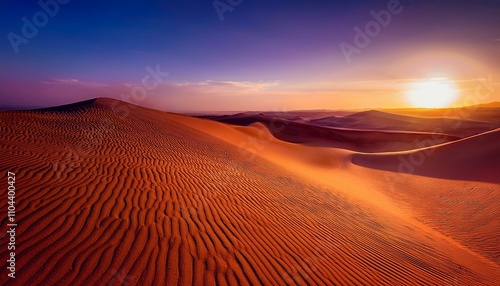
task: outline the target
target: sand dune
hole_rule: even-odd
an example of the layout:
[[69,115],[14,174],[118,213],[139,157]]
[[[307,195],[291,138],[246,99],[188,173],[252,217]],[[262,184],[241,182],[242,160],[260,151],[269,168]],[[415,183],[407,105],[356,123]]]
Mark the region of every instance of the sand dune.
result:
[[226,119],[233,120],[237,118],[243,119],[249,117],[258,115],[268,117],[278,117],[294,121],[304,121],[306,122],[323,118],[327,117],[338,116],[346,116],[355,113],[355,111],[331,110],[312,110],[296,111],[278,110],[273,111],[244,112],[221,115],[215,115],[197,114],[197,117],[214,120],[218,120],[217,121]]
[[[448,118],[430,118],[414,117],[373,110],[357,113],[342,117],[329,117],[311,121],[311,123],[323,126],[351,128],[359,129],[380,130],[397,130],[404,131],[427,132],[443,133],[455,136],[466,137],[494,129],[498,127],[498,122],[475,121],[462,118],[458,119]],[[446,113],[442,113],[442,116]]]
[[367,177],[381,178],[378,189],[405,204],[418,213],[420,218],[446,234],[453,237],[470,248],[495,261],[500,263],[500,233],[496,230],[500,229],[500,221],[497,217],[500,210],[500,149],[496,143],[500,141],[500,129],[497,129],[454,142],[417,150],[380,154],[353,154],[352,159],[353,163],[362,166],[371,168],[373,170],[364,170]]
[[409,173],[431,177],[436,177],[449,179],[482,181],[496,183],[500,183],[500,150],[499,145],[494,143],[500,143],[500,128],[454,142],[442,144],[435,146],[402,152],[395,152],[391,154],[357,154],[353,156],[353,163],[373,168],[377,168],[397,172]]
[[[326,127],[330,127],[338,132],[345,130],[380,131],[401,131],[405,133],[416,133],[445,134],[450,136],[463,138],[495,129],[500,127],[500,109],[493,104],[457,109],[399,109],[383,111],[373,110],[349,113],[339,111],[327,113],[319,111],[301,112],[250,112],[219,116],[200,116],[206,118],[226,123],[245,126],[259,121],[269,126],[271,122],[292,122]],[[286,137],[288,130],[272,133],[285,140],[292,140]]]
[[276,138],[287,142],[304,144],[314,146],[333,147],[362,152],[379,152],[398,151],[419,148],[419,142],[432,140],[436,144],[458,140],[460,137],[447,134],[432,132],[418,132],[391,130],[375,130],[344,128],[335,128],[315,125],[315,124],[293,121],[280,117],[271,117],[260,114],[256,115],[238,114],[234,116],[226,116],[214,118],[219,122],[228,123],[235,125],[246,126],[255,123],[261,123],[265,125]]
[[[468,239],[458,231],[437,223],[432,214],[434,204],[413,206],[406,199],[386,192],[377,174],[393,174],[380,168],[391,155],[358,154],[352,150],[364,150],[369,141],[391,137],[403,142],[414,140],[416,135],[376,132],[366,135],[353,131],[334,133],[325,139],[351,147],[351,151],[328,147],[307,146],[283,141],[274,137],[263,123],[244,127],[147,109],[108,99],[98,99],[55,109],[0,113],[0,171],[15,171],[17,179],[17,222],[19,226],[15,285],[347,285],[499,285],[500,267],[493,244],[497,239],[493,227],[498,224],[498,217],[488,217],[489,224]],[[433,167],[450,154],[465,147],[482,148],[481,144],[497,139],[498,130],[480,136],[435,147],[435,153],[428,161]],[[289,130],[299,137],[322,135],[326,128],[295,123]],[[498,195],[478,196],[461,191],[462,200],[488,200],[490,211],[497,210]],[[7,286],[14,283],[3,274],[6,268],[4,261],[0,283]],[[468,187],[490,183],[467,181]],[[1,248],[0,257],[8,257],[7,249]],[[7,209],[6,200],[0,200],[0,208]],[[493,145],[488,154],[497,154]],[[7,218],[2,217],[0,222],[4,227]],[[460,226],[459,217],[452,221]],[[498,169],[494,162],[488,168]],[[482,233],[485,242],[478,242]]]
[[496,128],[500,128],[500,106],[498,102],[488,104],[468,106],[457,108],[428,109],[420,109],[416,108],[408,109],[390,109],[385,112],[407,116],[429,118],[442,118],[455,119],[461,121],[470,121],[497,123]]

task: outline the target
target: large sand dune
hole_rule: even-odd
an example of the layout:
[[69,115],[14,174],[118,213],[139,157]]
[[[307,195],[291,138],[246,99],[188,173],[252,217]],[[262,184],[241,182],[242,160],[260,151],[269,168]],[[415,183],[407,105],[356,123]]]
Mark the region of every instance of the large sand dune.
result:
[[[479,158],[474,168],[484,168],[493,177],[499,165],[486,158],[498,155],[498,147],[490,141],[498,139],[498,131],[438,146],[422,167],[423,173],[401,174],[406,180],[395,181],[396,171],[386,166],[396,154],[361,154],[373,136],[349,131],[327,139],[335,144],[337,138],[344,138],[342,144],[353,147],[347,150],[326,146],[309,146],[278,140],[262,123],[243,127],[147,109],[108,99],[98,99],[60,108],[34,111],[0,112],[0,171],[17,173],[16,216],[18,225],[16,279],[7,279],[5,261],[0,278],[2,285],[335,285],[500,285],[498,243],[498,184],[490,177],[466,177],[454,182],[454,168],[439,174],[439,178],[428,177],[425,168],[447,168],[458,161]],[[433,207],[442,206],[452,213],[461,211],[455,204],[433,198],[425,205],[422,198],[412,205],[412,200],[429,194],[417,186],[440,181],[440,193],[450,200],[449,189],[454,187],[457,201],[474,201],[487,209],[484,215],[479,210],[477,222],[484,222],[475,230],[463,213],[450,218],[455,228],[441,221],[443,214],[433,215]],[[446,164],[447,156],[461,149],[485,147],[490,153],[458,157]],[[304,125],[297,126],[304,137],[319,132]],[[411,135],[396,132],[389,136],[403,142]],[[480,192],[467,192],[474,187],[491,189]],[[0,251],[2,259],[9,254],[4,246]],[[0,209],[7,209],[6,200],[0,200]],[[8,219],[3,216],[1,221],[3,232]],[[407,194],[406,187],[421,194]],[[390,184],[381,179],[387,174]]]
[[500,147],[500,128],[485,133],[450,143],[410,151],[379,154],[354,154],[351,159],[355,164],[372,168],[368,173],[375,177],[382,178],[379,189],[393,198],[410,205],[413,210],[417,210],[421,217],[435,227],[459,240],[471,248],[500,263],[500,221],[497,217],[500,210]]

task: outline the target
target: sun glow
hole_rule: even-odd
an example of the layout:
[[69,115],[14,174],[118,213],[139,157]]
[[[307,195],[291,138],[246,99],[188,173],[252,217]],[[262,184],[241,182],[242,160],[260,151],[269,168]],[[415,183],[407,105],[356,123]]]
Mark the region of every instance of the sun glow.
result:
[[407,99],[414,107],[433,108],[437,108],[449,106],[454,99],[458,96],[458,91],[455,87],[450,81],[445,78],[434,78],[430,80],[414,83],[410,86],[407,92]]

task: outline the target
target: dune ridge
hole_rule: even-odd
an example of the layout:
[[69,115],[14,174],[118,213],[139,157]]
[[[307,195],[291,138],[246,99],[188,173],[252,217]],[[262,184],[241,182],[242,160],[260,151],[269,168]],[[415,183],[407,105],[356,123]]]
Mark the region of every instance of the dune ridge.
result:
[[490,182],[500,184],[500,177],[498,173],[500,169],[500,148],[491,142],[500,142],[500,128],[460,140],[402,152],[394,152],[383,154],[355,154],[353,157],[353,163],[373,168],[379,168],[396,172],[403,172],[432,177],[437,177],[460,180],[470,180]]
[[[417,117],[373,110],[356,113],[342,117],[330,117],[312,120],[311,123],[323,126],[351,128],[352,129],[379,130],[395,130],[413,132],[430,132],[447,134],[464,138],[494,129],[499,126],[497,122],[481,121],[474,120],[467,118],[451,118],[437,117],[433,118]],[[441,116],[445,116],[449,113],[441,112]]]
[[461,139],[461,137],[448,134],[433,132],[422,132],[399,130],[393,130],[387,129],[381,130],[359,129],[343,127],[333,127],[317,125],[310,122],[291,121],[284,116],[276,116],[272,117],[259,114],[254,116],[240,115],[219,117],[215,118],[216,121],[242,126],[246,126],[255,123],[261,123],[265,125],[276,138],[284,141],[314,146],[318,146],[338,148],[361,152],[378,152],[399,151],[417,148],[419,143],[430,138],[439,143],[452,141]]
[[[16,283],[1,275],[1,285],[123,285],[341,285],[364,284],[378,285],[439,284],[495,285],[499,283],[500,265],[430,228],[406,214],[386,211],[381,205],[369,204],[350,192],[355,189],[350,180],[359,174],[341,180],[349,171],[366,172],[362,167],[348,163],[353,153],[320,148],[318,155],[331,154],[332,160],[325,162],[316,158],[290,158],[294,162],[304,162],[298,171],[279,161],[289,156],[295,148],[318,148],[288,143],[263,135],[263,126],[233,127],[220,123],[152,110],[109,99],[97,99],[67,108],[14,112],[0,112],[1,173],[15,172],[17,179],[18,262]],[[241,144],[250,138],[266,142],[265,147],[255,151]],[[321,180],[305,174],[303,178],[297,174],[321,170]],[[7,249],[0,249],[0,257],[6,257]],[[0,223],[5,226],[7,220],[2,216]],[[0,209],[8,206],[2,199]]]

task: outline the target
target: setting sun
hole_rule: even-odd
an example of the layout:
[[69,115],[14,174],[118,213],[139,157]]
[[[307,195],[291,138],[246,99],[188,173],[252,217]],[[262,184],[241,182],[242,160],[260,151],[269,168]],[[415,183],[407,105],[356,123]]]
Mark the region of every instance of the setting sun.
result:
[[445,107],[449,105],[458,95],[458,91],[452,83],[446,79],[437,78],[426,81],[420,82],[412,84],[407,92],[407,99],[414,107],[435,108]]

